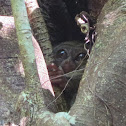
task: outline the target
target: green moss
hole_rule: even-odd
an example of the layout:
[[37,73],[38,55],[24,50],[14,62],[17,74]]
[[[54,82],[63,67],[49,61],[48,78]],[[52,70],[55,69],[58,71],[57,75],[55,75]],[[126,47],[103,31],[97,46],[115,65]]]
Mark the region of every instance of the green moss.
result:
[[64,112],[60,112],[55,115],[56,120],[57,120],[62,117],[63,117],[68,120],[69,123],[74,125],[76,122],[76,121],[75,117],[74,117],[70,115],[68,114],[70,113]]

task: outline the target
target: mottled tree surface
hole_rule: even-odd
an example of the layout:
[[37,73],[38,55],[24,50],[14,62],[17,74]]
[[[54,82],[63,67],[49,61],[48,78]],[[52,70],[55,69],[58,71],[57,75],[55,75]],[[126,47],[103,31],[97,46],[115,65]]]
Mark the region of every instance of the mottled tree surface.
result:
[[11,16],[12,14],[11,4],[10,0],[0,0],[0,15]]
[[12,114],[13,116],[14,109],[14,105],[15,105],[19,94],[24,88],[25,87],[24,82],[23,73],[21,76],[21,71],[23,72],[23,70],[21,68],[21,63],[19,59],[19,49],[17,43],[16,33],[14,27],[14,22],[13,17],[9,17],[1,16],[0,18],[0,22],[2,25],[1,29],[0,30],[0,88],[1,86],[0,91],[0,121],[4,120],[5,121],[10,120]]
[[[125,89],[126,81],[126,38],[125,34],[126,30],[126,13],[125,9],[126,5],[126,0],[109,0],[103,9],[98,19],[97,29],[98,37],[95,45],[94,46],[86,68],[85,73],[81,82],[76,101],[73,107],[71,109],[69,113],[77,119],[76,126],[126,126],[126,120],[125,116],[126,110],[125,106],[126,104],[126,87]],[[1,85],[0,92],[0,125],[5,121],[12,121],[14,116],[14,110],[16,102],[18,98],[19,94],[25,87],[23,75],[21,67],[21,63],[19,60],[19,50],[18,46],[14,27],[14,23],[12,17],[4,17],[4,21],[0,16],[0,87]],[[60,122],[59,115],[55,115],[48,113],[44,121],[38,119],[38,125],[45,125],[47,126],[54,125],[58,126],[59,120]],[[0,0],[0,15],[12,15],[9,0]],[[93,4],[93,0],[89,0],[92,4],[90,4],[92,16],[93,15],[97,16],[102,5],[97,9],[95,11],[95,7],[93,5],[97,5],[96,3],[103,3],[107,0],[94,0],[95,3]],[[64,125],[69,125],[68,121],[64,121]],[[54,121],[50,121],[51,119],[55,119]]]
[[93,17],[95,18],[93,19],[97,19],[101,11],[101,10],[105,4],[108,0],[87,0],[88,2],[88,8],[89,14]]
[[126,34],[125,36],[126,28],[126,11],[125,9],[126,5],[126,1],[120,0],[110,0],[104,7],[98,19],[97,29],[98,35],[98,37],[94,46],[90,57],[86,68],[85,73],[81,82],[76,102],[72,108],[71,110],[71,114],[76,116],[81,124],[85,126],[91,126],[95,125],[100,126],[125,126],[126,124],[126,120],[125,116],[126,112],[126,87],[125,89],[126,83]]

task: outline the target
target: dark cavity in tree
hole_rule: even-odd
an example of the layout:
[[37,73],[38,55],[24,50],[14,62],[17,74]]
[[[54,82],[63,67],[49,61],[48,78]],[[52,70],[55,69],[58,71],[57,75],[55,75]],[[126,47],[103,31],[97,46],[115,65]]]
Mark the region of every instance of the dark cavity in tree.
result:
[[73,0],[68,1],[66,0],[49,0],[51,1],[45,0],[38,0],[38,3],[40,7],[42,10],[42,14],[46,23],[52,45],[56,45],[62,42],[75,40],[79,40],[83,42],[85,37],[81,32],[75,21],[75,17],[77,13],[78,15],[81,11],[85,11],[88,12],[87,5],[87,1],[85,0],[78,0],[80,1],[75,0],[71,1]]
[[[94,24],[97,22],[89,15],[88,10],[88,4],[87,0],[57,0],[38,0],[39,5],[42,10],[42,14],[46,23],[50,38],[53,47],[54,47],[52,55],[53,55],[54,59],[53,64],[48,65],[49,77],[50,75],[51,82],[53,86],[57,86],[62,89],[69,108],[70,108],[74,101],[76,96],[79,84],[81,78],[91,50],[93,43],[94,43],[95,29]],[[83,21],[82,23],[78,21],[78,17],[79,18]]]

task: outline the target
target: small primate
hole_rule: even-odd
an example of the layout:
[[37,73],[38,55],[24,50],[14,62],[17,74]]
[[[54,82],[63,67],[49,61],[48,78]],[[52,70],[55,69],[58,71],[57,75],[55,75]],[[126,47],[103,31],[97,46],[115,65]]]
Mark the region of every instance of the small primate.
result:
[[[80,1],[75,0],[71,1],[67,0],[37,0],[39,5],[40,6],[43,17],[47,26],[48,31],[50,38],[50,39],[52,46],[59,44],[58,46],[54,47],[53,52],[53,54],[54,60],[52,64],[48,65],[48,70],[52,85],[60,88],[64,91],[63,94],[64,95],[66,100],[69,105],[70,108],[71,104],[71,101],[75,101],[72,99],[76,96],[80,80],[82,76],[88,57],[89,54],[92,46],[93,34],[92,36],[93,31],[91,31],[92,22],[90,19],[90,15],[89,17],[87,13],[79,12],[84,11],[88,12],[88,8],[87,7],[88,3],[87,0],[78,0]],[[76,15],[77,19],[74,19]],[[79,40],[77,41],[72,41],[74,40]],[[78,16],[77,13],[80,13]],[[82,22],[80,22],[80,18]],[[84,45],[85,42],[85,47]]]
[[82,42],[78,41],[66,41],[68,42],[64,42],[55,47],[54,46],[53,53],[54,60],[52,64],[48,65],[48,69],[51,82],[53,86],[56,86],[64,90],[63,94],[64,94],[67,104],[68,102],[68,107],[70,107],[75,98],[78,88],[80,80],[82,76],[85,66],[87,62],[88,57],[87,50],[84,49],[84,45]]

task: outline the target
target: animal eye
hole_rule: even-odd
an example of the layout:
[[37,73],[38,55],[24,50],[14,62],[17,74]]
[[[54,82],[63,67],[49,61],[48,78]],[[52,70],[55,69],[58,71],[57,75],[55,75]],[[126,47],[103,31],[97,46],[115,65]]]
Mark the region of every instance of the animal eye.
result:
[[56,58],[61,58],[66,59],[67,58],[67,54],[65,50],[61,49],[63,50],[60,50],[58,51],[56,56],[58,57]]
[[85,53],[80,53],[75,59],[76,61],[80,61],[84,58],[85,58],[86,53],[85,55]]

